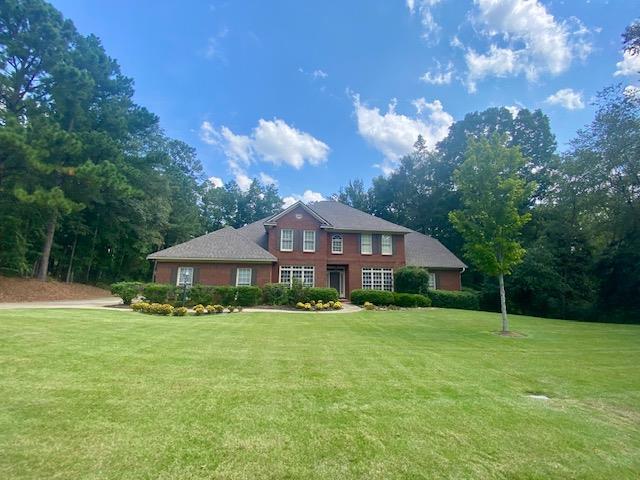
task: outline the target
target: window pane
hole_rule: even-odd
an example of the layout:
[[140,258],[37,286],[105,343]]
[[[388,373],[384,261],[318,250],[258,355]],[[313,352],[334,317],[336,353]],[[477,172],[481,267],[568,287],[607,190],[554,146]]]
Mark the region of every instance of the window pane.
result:
[[193,267],[179,267],[177,274],[177,281],[178,285],[183,285],[192,286],[193,282]]
[[361,234],[361,254],[371,254],[372,252],[372,238],[371,234]]
[[343,251],[343,239],[341,235],[334,235],[332,238],[332,253],[342,253]]
[[311,231],[305,230],[304,233],[304,241],[303,250],[307,252],[314,252],[315,250],[315,243],[316,233],[315,231]]
[[367,289],[382,290],[393,291],[393,269],[387,268],[362,268],[362,288]]
[[282,229],[281,232],[281,242],[280,249],[283,251],[293,251],[293,229]]
[[382,255],[392,255],[392,237],[389,235],[382,235],[381,240],[381,251]]
[[249,268],[240,268],[237,270],[237,274],[236,285],[239,286],[244,286],[251,285],[251,278],[252,270]]

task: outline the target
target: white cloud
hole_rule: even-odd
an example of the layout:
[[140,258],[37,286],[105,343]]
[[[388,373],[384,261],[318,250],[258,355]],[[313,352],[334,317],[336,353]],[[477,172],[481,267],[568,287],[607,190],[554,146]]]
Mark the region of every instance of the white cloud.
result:
[[437,63],[437,68],[431,71],[426,72],[425,74],[420,77],[420,80],[428,84],[439,85],[443,85],[448,84],[451,82],[453,74],[453,65],[450,61],[444,70],[439,62],[435,62]]
[[[253,130],[250,135],[238,135],[225,126],[217,128],[208,121],[204,121],[200,127],[200,137],[203,142],[221,149],[227,158],[228,166],[240,188],[244,190],[248,189],[251,183],[251,179],[247,174],[246,170],[252,163],[266,162],[278,165],[288,165],[300,170],[305,163],[312,165],[318,165],[326,161],[330,150],[327,145],[309,134],[290,126],[280,119],[268,120],[260,119],[257,126]],[[267,177],[275,182],[273,178],[261,172],[263,183]]]
[[510,113],[513,118],[517,117],[518,114],[520,110],[521,110],[519,106],[515,105],[511,105],[507,106],[504,106]]
[[227,35],[229,31],[227,27],[223,27],[223,28],[219,30],[217,34],[208,38],[207,45],[204,54],[205,58],[212,60],[216,59],[226,61],[226,57],[222,48],[222,41]]
[[323,195],[320,193],[309,190],[305,190],[302,195],[296,194],[291,195],[283,198],[283,207],[287,208],[298,201],[302,201],[306,203],[321,201],[325,199]]
[[358,132],[366,141],[383,154],[384,162],[379,166],[385,174],[390,173],[397,165],[399,159],[412,151],[413,146],[419,135],[423,136],[428,147],[432,148],[447,135],[449,127],[453,122],[453,117],[444,110],[440,101],[427,102],[424,98],[417,99],[412,102],[418,114],[414,117],[397,113],[395,98],[389,105],[386,113],[382,114],[378,108],[370,108],[361,103],[359,95],[353,95],[355,112],[357,120]]
[[265,185],[278,185],[278,181],[273,177],[269,175],[264,172],[260,172],[259,175],[260,181]]
[[[583,59],[591,53],[592,47],[589,38],[591,33],[575,16],[566,21],[557,21],[538,0],[474,0],[479,10],[476,19],[480,24],[483,33],[492,40],[488,53],[479,53],[472,49],[467,50],[466,58],[468,70],[467,87],[472,93],[476,88],[476,82],[490,76],[504,77],[524,74],[529,81],[535,81],[542,73],[557,75],[567,70],[575,57]],[[499,39],[503,45],[498,44]]]
[[312,76],[315,78],[327,78],[328,76],[328,74],[322,70],[321,69],[317,69],[312,72]]
[[218,188],[225,186],[223,181],[220,177],[212,176],[207,180],[215,187]]
[[552,105],[559,105],[569,110],[581,109],[585,107],[581,92],[577,92],[570,88],[564,88],[546,98],[545,102]]
[[626,51],[623,54],[623,59],[616,63],[616,71],[614,72],[614,76],[623,76],[638,75],[640,72],[640,55],[634,55],[630,52]]
[[640,87],[633,85],[629,85],[625,87],[623,92],[625,96],[631,99],[636,100],[640,100]]
[[442,0],[406,0],[407,7],[412,15],[417,12],[420,17],[420,19],[423,29],[423,38],[430,40],[434,39],[441,29],[437,22],[435,20],[431,9]]

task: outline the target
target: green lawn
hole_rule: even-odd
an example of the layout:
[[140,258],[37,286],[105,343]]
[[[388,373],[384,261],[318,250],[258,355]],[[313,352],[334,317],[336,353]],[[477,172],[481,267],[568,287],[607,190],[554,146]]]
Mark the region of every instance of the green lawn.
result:
[[[490,333],[499,327],[498,314],[433,309],[428,311],[366,312],[351,314],[244,314],[179,318],[154,317],[123,311],[77,310],[0,311],[0,479],[142,478],[366,478],[527,478],[640,478],[640,326],[593,324],[511,316],[513,330],[526,334],[527,338],[503,338]],[[549,395],[549,401],[528,398],[531,392]]]

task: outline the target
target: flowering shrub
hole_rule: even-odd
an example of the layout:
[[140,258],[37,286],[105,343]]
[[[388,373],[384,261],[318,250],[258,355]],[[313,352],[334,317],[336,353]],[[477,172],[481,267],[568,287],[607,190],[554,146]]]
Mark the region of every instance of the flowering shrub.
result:
[[315,310],[315,311],[338,310],[343,308],[342,302],[337,301],[330,301],[326,303],[320,301],[300,302],[296,303],[296,308],[302,310],[310,311]]
[[175,309],[174,307],[173,314],[175,316],[186,316],[188,311],[189,310],[185,307],[176,307]]
[[202,315],[206,313],[206,309],[205,308],[202,304],[197,304],[199,305],[194,306],[193,310],[194,310],[195,315],[200,316],[198,315]]
[[146,312],[149,308],[150,304],[146,302],[140,302],[133,304],[131,307],[133,311],[142,312]]

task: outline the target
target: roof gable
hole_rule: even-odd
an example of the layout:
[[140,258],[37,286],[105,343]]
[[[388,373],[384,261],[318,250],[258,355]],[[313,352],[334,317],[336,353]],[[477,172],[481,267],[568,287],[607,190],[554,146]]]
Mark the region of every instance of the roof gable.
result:
[[330,223],[319,214],[303,202],[302,201],[298,201],[293,204],[285,209],[270,217],[264,222],[264,225],[275,225],[277,220],[299,207],[302,208],[315,218],[324,226],[330,226]]
[[407,228],[393,223],[362,211],[337,201],[329,200],[308,204],[311,209],[327,221],[332,229],[347,231],[360,231],[390,233],[408,233],[412,231]]
[[154,253],[146,258],[154,260],[190,260],[225,261],[275,262],[277,258],[253,241],[232,227],[228,226],[221,229]]

